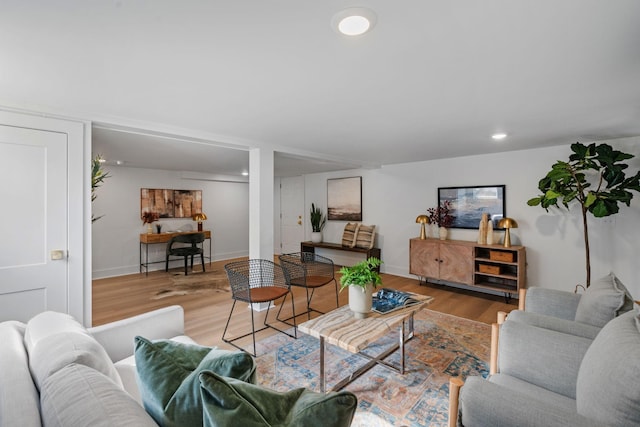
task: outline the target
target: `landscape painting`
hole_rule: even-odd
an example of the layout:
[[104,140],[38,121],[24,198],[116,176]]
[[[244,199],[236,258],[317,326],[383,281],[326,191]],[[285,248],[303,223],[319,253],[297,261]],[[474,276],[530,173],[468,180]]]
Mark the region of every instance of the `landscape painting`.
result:
[[478,229],[483,213],[487,213],[493,224],[494,229],[497,229],[499,220],[506,216],[505,207],[505,185],[495,185],[493,186],[455,187],[450,187],[438,188],[438,201],[439,205],[446,201],[451,203],[451,214],[454,218],[451,228]]
[[362,221],[362,177],[351,177],[347,178],[327,179],[327,192],[328,220],[349,221]]

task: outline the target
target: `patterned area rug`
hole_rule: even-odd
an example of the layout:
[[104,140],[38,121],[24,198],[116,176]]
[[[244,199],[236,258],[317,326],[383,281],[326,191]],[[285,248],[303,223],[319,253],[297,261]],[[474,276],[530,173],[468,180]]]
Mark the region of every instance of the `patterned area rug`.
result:
[[172,286],[160,290],[153,295],[151,299],[159,299],[171,296],[181,295],[204,294],[218,292],[230,292],[227,276],[224,270],[217,270],[204,272],[200,271],[191,272],[185,276],[183,271],[172,273],[171,279],[172,281]]
[[[487,376],[490,347],[490,325],[428,310],[423,310],[415,316],[415,337],[406,344],[406,368],[404,376],[377,365],[345,388],[358,396],[358,409],[352,426],[409,426],[413,427],[432,426],[446,426],[448,415],[448,381],[451,376],[465,377],[472,375]],[[257,359],[259,384],[276,390],[283,391],[298,387],[305,387],[319,392],[319,340],[299,332],[297,341],[279,334],[257,343],[259,357]],[[328,388],[332,386],[366,362],[365,358],[328,344],[325,356]],[[366,353],[377,354],[397,341],[397,333],[392,333],[368,348]],[[400,356],[397,350],[386,359],[398,365]]]

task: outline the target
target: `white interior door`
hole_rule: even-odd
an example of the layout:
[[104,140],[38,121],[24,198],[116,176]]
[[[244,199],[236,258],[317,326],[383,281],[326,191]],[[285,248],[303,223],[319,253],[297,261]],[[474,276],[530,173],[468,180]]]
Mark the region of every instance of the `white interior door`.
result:
[[300,249],[300,243],[304,238],[304,177],[290,177],[281,179],[280,200],[280,207],[281,217],[280,221],[281,233],[281,253],[287,253],[298,252]]
[[44,310],[68,311],[68,237],[67,134],[12,126],[0,125],[0,198],[3,208],[0,215],[0,227],[2,238],[0,246],[0,321],[11,319],[23,321]]

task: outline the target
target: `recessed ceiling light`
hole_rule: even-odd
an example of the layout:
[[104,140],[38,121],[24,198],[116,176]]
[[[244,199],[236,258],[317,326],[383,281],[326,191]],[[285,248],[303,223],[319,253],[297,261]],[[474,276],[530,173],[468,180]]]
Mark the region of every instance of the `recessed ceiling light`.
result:
[[492,139],[497,140],[502,140],[506,138],[507,136],[507,134],[505,133],[497,133],[492,135]]
[[345,9],[335,14],[331,21],[331,25],[334,30],[344,35],[353,36],[361,35],[371,30],[374,26],[377,20],[376,15],[372,10],[359,7]]
[[247,172],[242,172],[242,176],[247,176],[250,174]]

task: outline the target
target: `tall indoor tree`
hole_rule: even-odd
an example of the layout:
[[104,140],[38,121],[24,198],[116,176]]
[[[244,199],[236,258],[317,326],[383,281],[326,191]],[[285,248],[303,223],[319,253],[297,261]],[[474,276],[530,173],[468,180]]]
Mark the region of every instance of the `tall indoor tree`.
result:
[[601,218],[619,213],[619,202],[629,206],[633,196],[632,191],[640,192],[640,170],[632,176],[627,178],[625,171],[629,166],[625,161],[631,159],[634,155],[615,150],[609,144],[598,144],[594,143],[587,145],[578,142],[571,145],[572,153],[567,161],[557,161],[547,175],[539,181],[538,189],[543,193],[529,200],[527,205],[534,206],[539,205],[548,211],[551,206],[558,206],[559,201],[568,211],[571,204],[576,202],[580,205],[583,223],[586,263],[586,287],[590,287],[590,277],[591,273],[587,213],[591,213],[594,217]]
[[[102,168],[103,164],[102,156],[98,155],[92,159],[92,171],[91,194],[91,201],[93,202],[97,196],[96,191],[103,183],[105,179],[110,177],[109,173]],[[94,222],[101,218],[103,215],[97,217],[92,213],[91,221]]]

